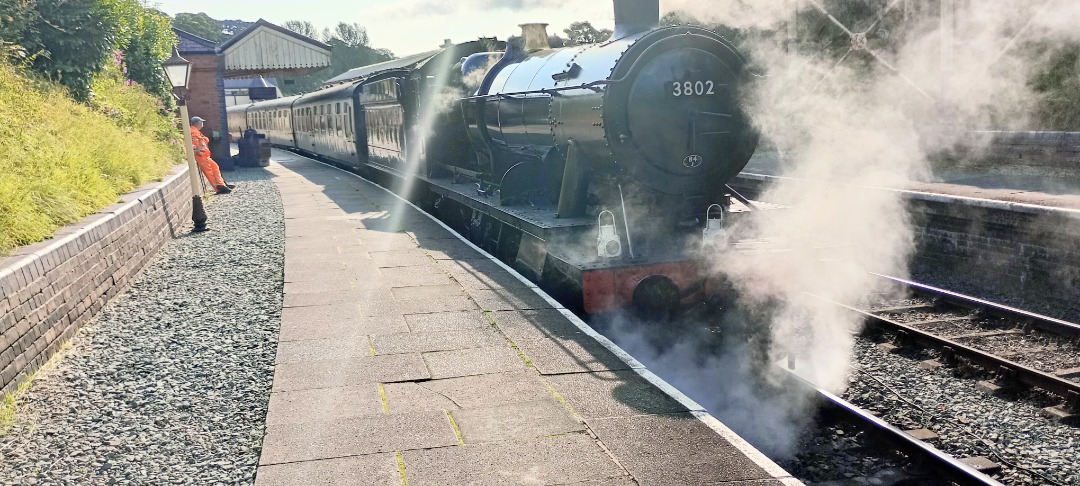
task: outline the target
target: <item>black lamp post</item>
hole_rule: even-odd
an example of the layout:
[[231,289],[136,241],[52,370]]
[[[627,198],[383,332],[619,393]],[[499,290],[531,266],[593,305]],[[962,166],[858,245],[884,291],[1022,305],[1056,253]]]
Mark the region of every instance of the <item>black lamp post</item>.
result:
[[191,63],[179,55],[178,50],[174,48],[173,56],[163,63],[163,68],[171,85],[179,107],[185,141],[185,154],[187,158],[192,195],[192,220],[194,225],[193,232],[200,232],[207,231],[207,217],[203,205],[201,185],[199,179],[199,173],[195,159],[194,150],[190,129],[183,125],[189,122],[189,116],[186,104],[186,93],[190,79]]

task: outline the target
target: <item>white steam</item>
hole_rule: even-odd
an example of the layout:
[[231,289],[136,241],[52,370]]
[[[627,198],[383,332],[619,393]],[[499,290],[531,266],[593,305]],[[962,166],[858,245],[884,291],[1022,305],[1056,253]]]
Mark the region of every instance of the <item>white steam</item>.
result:
[[[1080,2],[1033,0],[998,0],[990,3],[964,0],[863,0],[873,10],[892,12],[867,35],[869,51],[859,42],[828,46],[793,43],[797,8],[811,12],[827,6],[824,0],[666,0],[666,10],[683,10],[703,21],[722,22],[747,34],[742,48],[766,74],[745,94],[748,112],[780,160],[781,175],[791,177],[771,186],[760,199],[790,206],[759,215],[733,229],[737,238],[754,238],[782,251],[753,254],[736,251],[717,256],[713,271],[727,278],[738,292],[738,306],[750,324],[769,328],[764,348],[729,342],[729,353],[757,356],[771,362],[788,362],[801,376],[837,393],[846,388],[855,331],[861,326],[857,318],[807,296],[807,292],[845,303],[858,303],[884,288],[868,271],[905,276],[913,246],[913,233],[899,192],[857,187],[898,188],[929,171],[929,157],[966,140],[967,132],[986,128],[1009,129],[1026,128],[1034,98],[1026,83],[1035,60],[1022,47],[1032,41],[1062,41],[1080,34],[1075,28],[1080,17]],[[749,368],[725,365],[730,357],[722,356],[703,362],[673,364],[672,372],[691,373],[714,367],[737,377],[720,386],[696,385],[699,400],[758,446],[780,453],[792,447],[798,424],[811,412],[803,408],[804,397],[778,397],[754,387],[732,385]],[[662,364],[684,354],[667,350],[645,359]],[[856,35],[872,27],[868,24],[845,26]]]

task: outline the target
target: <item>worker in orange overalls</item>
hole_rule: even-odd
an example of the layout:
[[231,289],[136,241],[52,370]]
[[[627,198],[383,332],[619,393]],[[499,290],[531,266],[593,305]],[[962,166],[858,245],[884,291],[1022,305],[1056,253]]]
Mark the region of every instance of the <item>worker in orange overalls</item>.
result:
[[204,124],[205,120],[197,116],[191,118],[191,123],[190,127],[196,162],[203,173],[214,188],[217,194],[228,194],[237,186],[226,183],[222,176],[218,165],[211,157],[211,153],[208,147],[209,139],[200,131]]

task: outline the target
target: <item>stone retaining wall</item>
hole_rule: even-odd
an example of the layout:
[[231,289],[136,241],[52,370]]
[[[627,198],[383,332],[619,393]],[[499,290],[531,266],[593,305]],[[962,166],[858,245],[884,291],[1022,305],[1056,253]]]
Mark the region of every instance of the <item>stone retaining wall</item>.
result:
[[[1080,311],[1080,247],[1080,211],[970,198],[912,192],[903,192],[914,229],[918,249],[911,267],[916,273],[945,279],[988,294],[1012,295],[1026,299],[1056,302],[1065,308]],[[765,187],[764,178],[756,176],[739,176],[731,185],[748,197],[757,197]]]
[[1075,175],[1075,171],[1080,169],[1080,132],[1027,131],[1023,132],[983,131],[971,133],[966,141],[967,146],[981,148],[961,150],[969,163],[973,163],[977,166],[998,167],[1025,167],[1047,169],[1054,171],[1063,171]]
[[161,182],[152,183],[121,197],[122,201],[61,230],[51,240],[20,248],[11,256],[0,260],[0,395],[13,391],[24,378],[35,371],[53,355],[62,343],[71,338],[80,326],[96,315],[111,298],[123,291],[138,273],[169,239],[176,236],[190,220],[191,202],[186,166],[179,166]]
[[1080,293],[1080,211],[939,196],[919,195],[908,198],[908,209],[916,230],[917,257],[913,264],[917,272],[947,277],[983,291],[1056,301],[1067,308],[1080,305],[1076,300]]

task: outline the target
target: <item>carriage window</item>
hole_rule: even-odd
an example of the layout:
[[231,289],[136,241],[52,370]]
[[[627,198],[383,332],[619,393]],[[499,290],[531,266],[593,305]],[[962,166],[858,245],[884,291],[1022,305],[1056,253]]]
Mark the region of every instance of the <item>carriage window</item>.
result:
[[339,102],[337,103],[335,103],[335,114],[341,114],[341,103]]
[[339,115],[335,116],[336,133],[339,138],[343,136],[343,118]]

